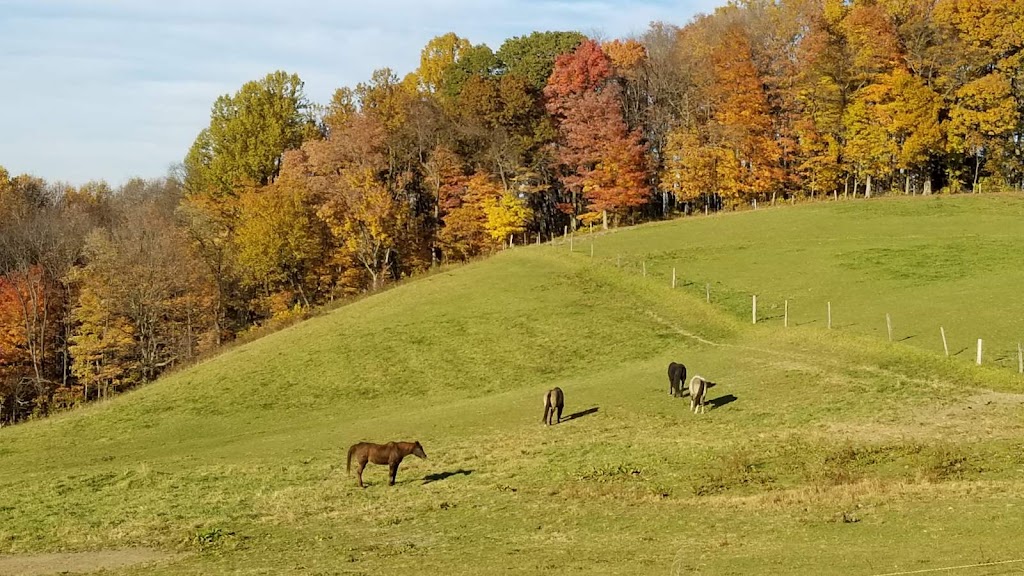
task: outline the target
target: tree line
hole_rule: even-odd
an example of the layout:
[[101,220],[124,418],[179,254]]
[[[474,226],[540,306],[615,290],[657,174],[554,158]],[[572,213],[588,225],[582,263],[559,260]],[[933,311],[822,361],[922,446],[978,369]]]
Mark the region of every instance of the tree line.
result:
[[574,32],[537,32],[507,40],[496,50],[450,33],[426,43],[417,69],[401,78],[389,69],[378,70],[365,82],[337,90],[328,104],[309,101],[299,76],[277,71],[215,100],[209,121],[181,163],[164,179],[131,181],[115,190],[100,180],[76,187],[0,170],[0,425],[89,402],[138,385],[256,327],[299,317],[318,304],[372,290],[442,262],[466,260],[511,244],[531,243],[583,225],[613,226],[708,209],[729,209],[758,200],[1013,189],[1024,180],[1024,0],[742,0],[678,26],[658,21],[637,37],[604,41]]

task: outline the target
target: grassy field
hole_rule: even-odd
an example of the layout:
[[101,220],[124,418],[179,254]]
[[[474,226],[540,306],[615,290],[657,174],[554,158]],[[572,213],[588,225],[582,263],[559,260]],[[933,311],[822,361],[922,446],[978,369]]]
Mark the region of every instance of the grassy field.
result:
[[[248,344],[120,398],[55,418],[0,430],[0,555],[28,559],[30,554],[148,548],[175,553],[168,559],[111,570],[109,574],[446,573],[877,574],[1021,559],[1024,513],[1024,380],[1011,369],[1011,350],[1023,336],[1024,198],[961,197],[819,204],[660,223],[593,237],[576,239],[574,254],[564,245],[518,248],[489,259],[412,282]],[[345,471],[344,452],[352,442],[420,439],[429,457],[404,461],[395,487],[386,487],[386,467],[368,467],[363,491]],[[673,359],[716,382],[707,415],[690,415],[688,400],[668,398],[665,367]],[[551,428],[540,425],[542,393],[555,384],[565,390],[568,421]],[[992,363],[973,366],[973,348],[948,360],[941,352],[938,325],[945,326],[954,353],[985,337]],[[958,574],[981,575],[1020,573],[1024,562],[962,569]],[[750,325],[749,294],[757,292],[766,322]],[[886,342],[884,316],[893,315],[899,343]],[[779,316],[783,299],[790,299],[791,326],[785,329]],[[833,301],[833,331],[823,326],[826,301]],[[668,286],[672,266],[677,266],[680,287]],[[712,286],[712,305],[704,303],[704,284]]]

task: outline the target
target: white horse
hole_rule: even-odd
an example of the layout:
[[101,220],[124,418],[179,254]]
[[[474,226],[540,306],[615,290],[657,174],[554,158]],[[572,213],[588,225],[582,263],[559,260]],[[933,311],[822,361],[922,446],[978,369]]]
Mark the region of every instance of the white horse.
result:
[[705,396],[707,389],[711,383],[699,375],[695,375],[690,381],[689,385],[689,389],[691,400],[691,409],[695,414],[699,408],[701,414],[705,413]]

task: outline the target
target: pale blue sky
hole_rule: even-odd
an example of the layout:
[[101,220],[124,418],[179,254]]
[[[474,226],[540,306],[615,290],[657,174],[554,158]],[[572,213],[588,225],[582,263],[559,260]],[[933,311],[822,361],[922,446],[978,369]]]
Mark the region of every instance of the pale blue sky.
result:
[[695,13],[711,11],[724,0],[498,0],[491,2],[467,0],[323,1],[301,0],[0,0],[0,164],[14,174],[29,173],[51,180],[80,184],[91,179],[104,179],[116,186],[132,176],[153,177],[164,175],[170,165],[181,160],[197,134],[208,122],[211,103],[221,94],[235,92],[244,82],[278,69],[296,73],[305,81],[307,95],[315,101],[326,103],[335,89],[367,80],[374,69],[387,66],[401,75],[417,67],[420,49],[430,38],[450,31],[497,49],[504,39],[538,30],[571,30],[620,37],[643,32],[652,19],[684,25]]

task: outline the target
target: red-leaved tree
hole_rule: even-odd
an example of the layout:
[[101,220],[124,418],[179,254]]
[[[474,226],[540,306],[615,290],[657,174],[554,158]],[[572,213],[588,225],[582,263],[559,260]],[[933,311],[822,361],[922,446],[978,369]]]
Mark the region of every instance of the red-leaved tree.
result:
[[618,83],[613,81],[613,69],[610,59],[596,42],[587,39],[571,54],[560,56],[544,90],[547,111],[556,119],[559,129],[557,167],[562,184],[571,195],[573,206],[578,215],[580,197],[587,201],[585,219],[592,219],[600,215],[607,229],[609,213],[620,219],[632,209],[647,204],[649,193],[645,148],[637,131],[629,131],[623,116],[621,90]]

